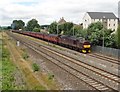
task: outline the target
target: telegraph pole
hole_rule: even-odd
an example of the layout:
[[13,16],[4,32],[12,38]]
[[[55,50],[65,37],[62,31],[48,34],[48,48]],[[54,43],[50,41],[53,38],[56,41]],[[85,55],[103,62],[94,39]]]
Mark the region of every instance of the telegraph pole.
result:
[[73,27],[73,37],[74,35],[74,25]]
[[58,34],[58,23],[57,25],[57,36]]

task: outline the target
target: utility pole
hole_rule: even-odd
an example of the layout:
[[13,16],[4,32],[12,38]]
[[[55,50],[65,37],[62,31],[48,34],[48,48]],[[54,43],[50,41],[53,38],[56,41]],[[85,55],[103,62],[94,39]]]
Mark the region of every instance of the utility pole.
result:
[[73,27],[73,37],[74,35],[74,25]]
[[57,36],[58,34],[58,23],[57,25]]
[[105,16],[103,16],[103,44],[102,45],[104,49],[104,30],[105,26],[104,22]]
[[104,47],[104,27],[103,29],[103,49]]

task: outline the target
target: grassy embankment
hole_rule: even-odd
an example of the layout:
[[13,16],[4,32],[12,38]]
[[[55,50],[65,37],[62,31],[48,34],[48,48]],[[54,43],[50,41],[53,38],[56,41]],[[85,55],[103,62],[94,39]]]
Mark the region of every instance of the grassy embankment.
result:
[[[42,84],[43,85],[48,89],[56,90],[59,89],[59,84],[55,82],[54,77],[55,76],[51,73],[45,73],[41,71],[41,65],[36,62],[31,61],[31,58],[29,58],[29,55],[26,49],[27,49],[27,48],[23,46],[24,47],[19,46],[21,47],[17,47],[17,48],[19,52],[20,53],[21,53],[22,58],[26,61],[28,62],[24,62],[28,64],[26,66],[30,65],[29,66],[30,71],[32,68],[32,75],[33,73]],[[28,75],[28,73],[29,73],[27,69],[25,69],[24,71],[23,69],[25,76],[26,74],[26,78],[27,76],[28,77],[27,80],[28,78],[28,82],[31,82],[32,80],[33,79],[29,79],[29,78],[27,75]],[[22,36],[24,35],[16,34],[16,35],[20,36],[18,35]],[[32,83],[35,87],[34,83],[36,82]],[[35,39],[30,39],[33,40]],[[24,37],[26,37],[25,35]],[[30,73],[29,75],[30,77]],[[38,87],[37,88],[38,90]]]
[[15,76],[14,78],[15,74],[14,76],[16,69],[16,68],[12,61],[10,57],[10,53],[7,47],[7,43],[5,42],[4,35],[2,38],[2,32],[0,32],[0,38],[1,36],[0,43],[1,41],[0,47],[1,55],[0,64],[1,68],[2,80],[1,79],[2,83],[2,88],[0,89],[5,90],[18,90],[22,89],[22,87],[18,85],[16,85],[15,80]]
[[[39,81],[36,79],[34,75],[30,69],[29,65],[27,64],[26,60],[23,60],[21,55],[18,51],[14,43],[16,42],[13,43],[13,40],[10,38],[9,38],[8,34],[7,36],[5,32],[4,35],[6,37],[2,37],[5,39],[4,43],[6,44],[2,44],[5,46],[2,46],[6,49],[3,52],[4,55],[6,60],[6,63],[3,61],[1,61],[5,63],[6,64],[2,64],[2,67],[4,67],[2,72],[5,72],[5,74],[3,74],[4,80],[1,82],[3,82],[3,86],[2,89],[4,90],[8,89],[6,90],[37,90],[35,89],[40,90],[45,90],[46,88],[44,86],[40,85]],[[24,79],[25,83],[21,83]],[[18,84],[17,86],[14,84]],[[20,78],[21,76],[22,78],[22,79]],[[21,84],[21,86],[18,85]],[[15,70],[17,69],[18,71]],[[10,70],[10,74],[9,72]],[[6,83],[5,81],[6,79]],[[19,73],[21,74],[18,74]],[[11,86],[8,86],[9,85]],[[6,86],[8,87],[5,87]]]
[[[21,46],[19,47],[15,46],[16,44],[17,43],[13,40],[9,38],[10,37],[5,34],[6,38],[5,36],[6,40],[5,47],[7,49],[8,55],[7,54],[8,58],[12,58],[7,60],[7,61],[10,60],[9,62],[11,62],[11,65],[7,68],[9,69],[4,69],[7,70],[5,71],[10,70],[9,68],[11,68],[11,72],[12,70],[11,74],[12,74],[11,76],[15,75],[13,74],[14,72],[15,69],[16,71],[16,66],[18,70],[22,72],[22,75],[24,78],[26,85],[24,88],[18,87],[15,86],[17,85],[14,85],[14,81],[15,83],[14,79],[16,79],[12,77],[10,81],[8,82],[11,82],[12,86],[7,88],[9,89],[13,89],[13,90],[17,88],[19,90],[19,89],[22,90],[39,90],[54,89],[58,89],[58,86],[57,88],[56,84],[53,79],[54,76],[51,74],[50,73],[46,75],[47,74],[42,73],[40,70],[40,65],[36,65],[38,64],[31,62],[33,61],[29,61],[29,56],[24,48],[21,48]],[[7,77],[9,78],[8,75]],[[18,83],[18,78],[17,81]],[[19,82],[21,81],[20,79]],[[5,85],[7,85],[6,83]]]
[[2,89],[2,35],[0,31],[0,89]]

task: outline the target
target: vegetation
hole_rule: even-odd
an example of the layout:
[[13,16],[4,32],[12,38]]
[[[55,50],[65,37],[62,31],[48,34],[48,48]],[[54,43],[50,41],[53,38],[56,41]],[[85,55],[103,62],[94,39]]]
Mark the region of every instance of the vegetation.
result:
[[31,19],[33,20],[28,21],[26,28],[27,31],[36,31],[37,29],[37,32],[40,27],[40,25],[39,25],[37,20],[35,19]]
[[15,67],[12,63],[10,59],[10,52],[9,54],[7,47],[6,49],[4,45],[2,49],[3,50],[2,53],[2,74],[3,78],[2,83],[2,89],[5,90],[14,90],[15,89],[14,78],[13,71],[14,73]]
[[12,24],[11,25],[12,29],[16,30],[23,29],[25,25],[25,23],[21,20],[13,20]]
[[120,49],[120,23],[117,30],[117,33],[116,36],[117,34],[116,39],[118,48]]
[[50,28],[48,29],[50,34],[57,34],[57,22],[55,22],[51,23],[52,24],[48,27]]
[[37,71],[39,71],[40,68],[39,67],[36,63],[33,63],[32,65],[34,72]]
[[29,56],[26,51],[25,49],[21,49],[23,50],[22,56],[24,60],[25,58],[25,60],[29,58]]
[[[48,29],[50,31],[48,32],[52,34],[56,34],[59,33],[57,34],[69,35],[73,35],[73,23],[69,22],[67,22],[63,24],[58,24],[57,22],[53,22],[53,24],[52,22]],[[57,31],[58,31],[58,32],[57,33]]]
[[54,78],[54,75],[49,73],[48,76],[49,81],[50,80]]
[[40,85],[35,87],[31,90],[46,90],[46,88],[44,86]]
[[[29,21],[28,22],[26,27],[23,26],[25,25],[23,21],[21,20],[14,20],[12,24],[12,28],[15,29],[22,29],[28,31],[40,32],[40,29],[48,28],[48,33],[52,34],[67,35],[79,37],[81,37],[85,38],[85,39],[90,41],[93,45],[97,45],[101,46],[104,45],[105,47],[120,48],[120,24],[118,28],[117,34],[113,34],[114,30],[112,30],[104,28],[104,27],[101,22],[98,22],[90,24],[88,28],[83,30],[82,25],[76,25],[71,22],[67,22],[62,24],[60,24],[56,22],[54,22],[49,25],[42,25],[40,28],[40,25],[39,25],[37,20],[35,19],[33,19]],[[103,41],[104,39],[104,43],[103,45]]]
[[41,25],[41,29],[48,28],[50,26],[48,25]]
[[87,35],[88,39],[93,45],[97,45],[102,46],[103,44],[103,39],[104,41],[104,46],[107,47],[116,47],[115,34],[111,34],[115,31],[113,31],[109,29],[104,28],[101,22],[95,22],[97,23],[93,23],[88,27],[87,31]]
[[66,35],[73,35],[73,23],[69,22],[67,22],[61,25],[61,31],[63,31],[63,34]]
[[36,27],[32,30],[35,32],[40,32],[40,28],[36,28]]
[[23,59],[27,60],[25,59],[29,58],[28,54],[27,53],[23,53],[22,58],[23,56]]

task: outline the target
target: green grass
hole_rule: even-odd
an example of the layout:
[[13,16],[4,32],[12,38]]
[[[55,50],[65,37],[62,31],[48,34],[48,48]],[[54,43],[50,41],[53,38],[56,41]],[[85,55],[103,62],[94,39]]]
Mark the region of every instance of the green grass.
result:
[[22,55],[23,59],[27,60],[29,57],[27,53],[23,53]]
[[29,56],[26,51],[25,49],[21,49],[23,50],[23,54],[22,55],[23,59],[27,60],[29,57]]
[[39,66],[35,63],[32,64],[33,69],[34,73],[36,71],[39,71],[40,67],[39,69]]
[[48,79],[51,80],[54,78],[54,75],[49,73],[48,75]]
[[46,88],[44,86],[40,85],[35,87],[34,86],[33,90],[46,90]]
[[8,49],[3,46],[2,53],[2,78],[3,76],[2,85],[2,89],[5,90],[13,90],[15,85],[14,85],[13,81],[14,83],[14,77],[13,72],[15,69],[15,67],[12,63],[10,59],[10,54],[8,50]]
[[[0,77],[2,77],[2,44],[0,44]],[[0,78],[0,89],[2,89],[2,80]],[[0,42],[2,42],[1,39]]]

